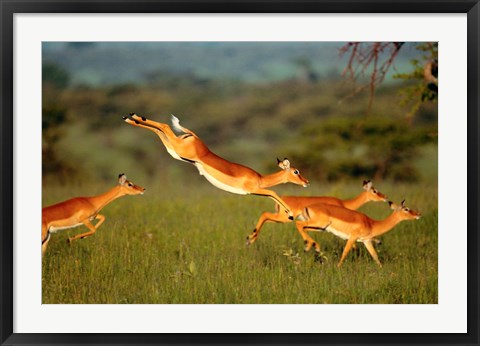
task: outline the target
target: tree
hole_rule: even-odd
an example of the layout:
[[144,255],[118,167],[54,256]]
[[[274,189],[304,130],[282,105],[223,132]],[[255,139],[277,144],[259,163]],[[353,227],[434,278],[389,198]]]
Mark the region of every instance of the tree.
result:
[[397,119],[390,117],[370,117],[366,119],[362,119],[347,117],[331,117],[314,126],[310,125],[304,128],[299,139],[304,150],[296,154],[300,166],[308,170],[310,174],[330,180],[357,178],[373,178],[378,181],[387,178],[400,181],[413,181],[419,178],[413,162],[417,155],[420,146],[434,140],[431,134],[431,126],[417,126],[413,129],[402,119]]
[[298,71],[298,77],[297,77],[301,82],[310,83],[314,83],[318,81],[318,77],[317,74],[314,69],[312,63],[308,58],[304,57],[298,57],[293,60],[294,65],[297,67]]
[[[371,43],[359,42],[349,42],[340,49],[341,56],[349,54],[348,61],[343,73],[347,79],[355,82],[363,78],[368,81],[355,90],[353,94],[356,94],[364,90],[368,89],[370,93],[367,114],[370,113],[372,106],[376,89],[384,80],[398,55],[399,51],[405,46],[405,42],[375,42]],[[413,103],[411,110],[407,113],[407,117],[411,119],[418,110],[422,102],[429,101],[435,101],[437,98],[438,86],[438,43],[434,42],[427,42],[425,43],[414,43],[415,49],[423,52],[421,60],[417,59],[411,61],[414,68],[414,72],[393,75],[394,78],[405,80],[412,83],[404,89],[402,91],[404,97],[402,101],[403,104]]]
[[44,86],[51,85],[52,87],[60,89],[65,88],[69,85],[70,77],[67,71],[56,63],[50,63],[48,62],[43,64],[42,69],[42,82]]
[[42,174],[43,178],[49,175],[54,175],[62,181],[75,170],[72,167],[58,157],[58,149],[60,141],[64,133],[64,125],[68,120],[66,107],[59,102],[61,92],[68,84],[70,78],[68,73],[58,65],[49,63],[45,63],[42,67],[42,96],[43,100],[42,105]]
[[436,102],[438,98],[438,43],[427,43],[416,44],[416,49],[423,52],[422,58],[421,60],[415,59],[411,62],[414,68],[414,70],[410,73],[401,73],[394,75],[394,78],[401,79],[409,82],[409,85],[401,89],[401,92],[403,96],[401,103],[403,105],[410,105],[410,110],[407,114],[407,117],[410,121],[417,112],[422,104],[427,101]]

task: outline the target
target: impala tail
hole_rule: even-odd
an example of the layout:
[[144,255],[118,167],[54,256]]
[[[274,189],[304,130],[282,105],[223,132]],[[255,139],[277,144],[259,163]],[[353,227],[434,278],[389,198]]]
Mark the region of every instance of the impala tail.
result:
[[171,119],[172,125],[175,130],[179,132],[186,132],[184,128],[180,125],[180,121],[179,120],[175,115],[171,114]]
[[171,114],[171,119],[172,125],[173,127],[176,131],[181,132],[195,136],[195,134],[190,130],[180,125],[180,121],[179,120],[175,115]]

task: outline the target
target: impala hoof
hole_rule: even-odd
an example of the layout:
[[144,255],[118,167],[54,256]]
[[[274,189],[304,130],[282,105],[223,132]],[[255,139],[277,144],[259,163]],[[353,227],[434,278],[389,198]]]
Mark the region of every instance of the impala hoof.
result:
[[142,121],[146,121],[147,119],[146,118],[142,116],[142,118],[141,116]]
[[321,253],[317,252],[316,252],[314,256],[314,262],[316,262],[322,264],[324,263],[324,259]]

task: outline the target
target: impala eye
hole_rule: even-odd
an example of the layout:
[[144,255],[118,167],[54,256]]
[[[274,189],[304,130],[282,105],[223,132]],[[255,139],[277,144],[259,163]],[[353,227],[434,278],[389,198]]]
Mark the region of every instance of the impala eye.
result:
[[408,208],[403,209],[407,212],[411,210]]
[[134,185],[131,183],[129,183],[128,186],[130,186],[130,187]]
[[298,175],[299,173],[299,171],[298,170],[294,170],[294,174]]
[[377,190],[375,189],[373,189],[373,193],[376,194],[377,192]]

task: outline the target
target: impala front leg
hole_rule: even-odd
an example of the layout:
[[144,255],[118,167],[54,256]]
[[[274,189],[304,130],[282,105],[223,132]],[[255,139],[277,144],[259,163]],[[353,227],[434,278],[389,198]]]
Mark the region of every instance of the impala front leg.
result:
[[258,221],[256,226],[251,235],[247,236],[247,245],[253,244],[257,239],[259,234],[262,227],[265,222],[272,222],[285,223],[291,221],[286,214],[287,213],[275,213],[263,212]]
[[364,244],[370,254],[376,263],[381,267],[382,267],[382,265],[378,258],[378,255],[372,243],[372,241],[376,241],[376,239],[374,239],[370,240],[364,241]]
[[350,251],[353,245],[357,239],[354,237],[350,237],[347,242],[342,254],[341,258],[337,266],[338,267],[340,267],[348,254]]
[[94,225],[88,220],[83,221],[83,223],[90,231],[77,235],[74,236],[69,238],[68,241],[70,243],[75,240],[80,239],[93,235],[100,226],[105,220],[105,216],[99,214],[94,218],[99,220],[96,225]]
[[48,244],[49,241],[51,237],[51,233],[50,235],[49,231],[45,239],[43,240],[42,241],[42,258],[43,256],[46,251]]
[[265,189],[259,188],[252,190],[251,194],[265,196],[271,198],[276,202],[277,202],[280,207],[284,209],[284,211],[288,214],[288,218],[289,220],[293,220],[293,213],[285,202],[273,191]]

